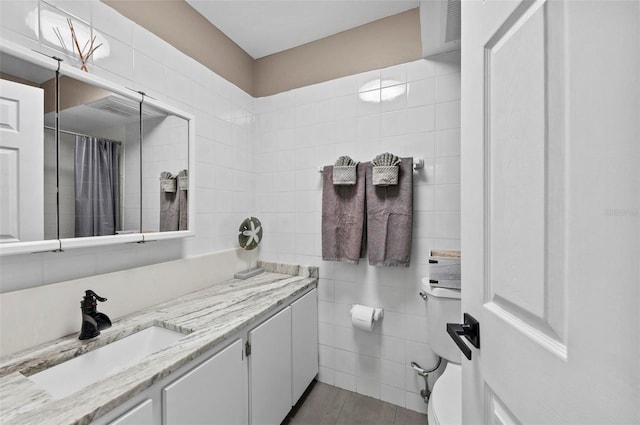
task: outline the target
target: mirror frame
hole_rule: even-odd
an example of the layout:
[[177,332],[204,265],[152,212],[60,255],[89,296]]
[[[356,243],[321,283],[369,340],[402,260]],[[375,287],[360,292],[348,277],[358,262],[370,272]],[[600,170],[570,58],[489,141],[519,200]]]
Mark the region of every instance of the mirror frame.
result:
[[175,107],[119,85],[103,78],[83,71],[67,64],[63,60],[58,66],[58,61],[49,56],[28,49],[10,41],[0,38],[0,51],[53,71],[59,70],[61,76],[67,76],[104,89],[136,101],[165,111],[188,121],[188,168],[189,176],[188,217],[189,229],[181,231],[139,233],[129,234],[43,240],[0,244],[0,256],[45,252],[58,252],[69,249],[103,246],[130,243],[142,243],[152,241],[183,238],[195,236],[195,156],[194,152],[195,144],[195,120],[194,116]]

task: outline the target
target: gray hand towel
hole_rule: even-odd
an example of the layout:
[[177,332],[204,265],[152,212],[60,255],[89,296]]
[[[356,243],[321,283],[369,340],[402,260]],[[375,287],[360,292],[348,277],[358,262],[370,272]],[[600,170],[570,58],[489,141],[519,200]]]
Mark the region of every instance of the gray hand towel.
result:
[[367,234],[369,264],[377,266],[393,266],[408,267],[410,263],[412,238],[413,188],[413,158],[403,158],[400,167],[398,184],[391,186],[374,186],[372,180],[372,165],[367,162],[366,177]]
[[322,256],[324,261],[338,261],[355,264],[363,257],[366,218],[365,211],[365,164],[359,164],[357,171],[357,180],[355,185],[343,186],[333,184],[333,166],[325,166],[323,172],[322,209]]

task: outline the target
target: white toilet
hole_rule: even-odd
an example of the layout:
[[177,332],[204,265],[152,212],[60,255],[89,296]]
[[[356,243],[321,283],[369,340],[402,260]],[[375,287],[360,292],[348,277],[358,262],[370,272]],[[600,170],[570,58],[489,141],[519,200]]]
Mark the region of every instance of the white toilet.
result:
[[434,287],[425,279],[422,284],[423,290],[427,296],[427,312],[430,343],[432,350],[443,359],[447,361],[444,372],[435,382],[428,404],[428,425],[452,425],[461,423],[461,352],[446,331],[446,323],[460,323],[462,319],[461,312],[461,295],[460,290]]

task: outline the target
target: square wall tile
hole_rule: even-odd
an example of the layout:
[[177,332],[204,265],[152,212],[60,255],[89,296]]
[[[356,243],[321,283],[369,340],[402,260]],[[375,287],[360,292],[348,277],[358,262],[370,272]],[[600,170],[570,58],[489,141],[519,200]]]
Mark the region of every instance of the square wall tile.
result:
[[346,390],[356,392],[356,378],[354,374],[350,374],[335,370],[334,373],[334,384],[336,387],[346,389]]
[[381,110],[380,102],[381,96],[381,90],[379,89],[362,92],[359,92],[357,96],[357,106],[356,111],[358,116],[364,116],[376,114],[379,114]]
[[335,384],[335,377],[334,373],[335,373],[333,369],[321,366],[319,367],[318,378],[317,376],[318,381],[326,384],[331,385],[338,386],[336,385]]
[[335,338],[334,337],[334,328],[333,324],[320,321],[318,325],[319,344],[325,345],[327,346],[334,347]]
[[407,81],[415,81],[424,79],[431,76],[435,75],[435,64],[432,60],[420,59],[406,64],[407,72]]
[[402,134],[406,131],[406,115],[404,110],[397,111],[385,113],[381,115],[380,124],[380,137],[387,137],[394,136]]
[[383,335],[381,337],[381,346],[380,355],[381,359],[385,359],[391,361],[404,364],[406,356],[406,344],[404,336],[400,337],[387,336]]
[[435,159],[435,183],[439,185],[442,184],[460,184],[460,157],[439,157]]
[[371,379],[364,376],[356,377],[356,391],[360,394],[378,399],[380,398],[380,382],[375,379]]
[[440,130],[456,128],[460,128],[460,104],[459,100],[454,102],[450,102],[437,104],[435,110],[435,129]]
[[444,102],[456,100],[459,100],[461,96],[461,73],[453,73],[451,74],[441,75],[436,78],[436,90],[437,94],[436,98],[437,102]]
[[434,236],[435,238],[450,239],[460,239],[460,212],[447,213],[443,212],[444,213],[435,213],[435,229]]
[[411,82],[407,84],[407,107],[413,107],[434,104],[436,99],[436,88],[435,77],[429,77],[425,79]]
[[165,93],[165,68],[161,61],[157,60],[146,55],[135,49],[134,54],[134,80],[137,86],[147,87],[157,92],[161,93]]
[[381,400],[401,407],[405,407],[405,390],[401,388],[397,388],[389,385],[381,384],[381,389],[380,398]]
[[461,204],[460,193],[460,184],[448,184],[444,185],[435,185],[435,210],[441,212],[460,212]]
[[459,156],[461,151],[460,150],[460,129],[451,129],[447,130],[435,131],[435,156]]
[[333,320],[334,312],[333,313],[334,304],[331,302],[319,300],[318,303],[318,317],[320,322],[333,324]]
[[403,389],[405,388],[405,365],[402,363],[397,363],[392,361],[386,360],[381,360],[380,363],[381,370],[380,377],[381,383],[387,385]]
[[334,357],[334,348],[329,346],[323,345],[319,345],[319,366],[333,369],[335,364]]
[[388,67],[381,70],[380,73],[381,87],[386,87],[398,84],[399,83],[405,83],[407,78],[407,68],[406,64],[401,64],[389,67]]
[[335,349],[334,353],[335,369],[343,373],[355,376],[356,372],[356,360],[357,354],[353,352],[347,351],[340,349]]
[[334,103],[334,119],[337,120],[348,118],[356,116],[357,109],[356,96],[352,94],[335,98]]
[[408,108],[406,111],[406,125],[407,133],[429,132],[434,130],[435,122],[435,109],[433,105],[429,105],[413,108]]
[[38,10],[38,0],[5,1],[0,1],[0,25],[4,33],[10,31],[13,33],[18,34],[31,40],[38,40],[39,36],[38,21],[39,23]]
[[122,42],[131,47],[133,42],[133,29],[135,24],[130,20],[126,18],[114,9],[101,2],[93,2],[92,9],[92,25],[98,30]]

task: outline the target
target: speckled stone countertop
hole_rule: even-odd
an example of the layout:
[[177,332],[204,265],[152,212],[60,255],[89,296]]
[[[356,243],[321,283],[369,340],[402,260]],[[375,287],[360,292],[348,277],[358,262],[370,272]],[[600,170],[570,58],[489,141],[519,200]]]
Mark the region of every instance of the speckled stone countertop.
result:
[[[245,280],[232,279],[122,318],[114,322],[112,327],[103,331],[99,337],[86,341],[80,341],[75,334],[0,359],[0,424],[87,424],[96,419],[231,337],[259,322],[278,306],[285,305],[317,284],[318,268],[291,266],[271,263],[258,263],[266,272]],[[26,377],[146,328],[155,325],[187,334],[175,344],[144,359],[135,365],[66,397],[56,400]]]

